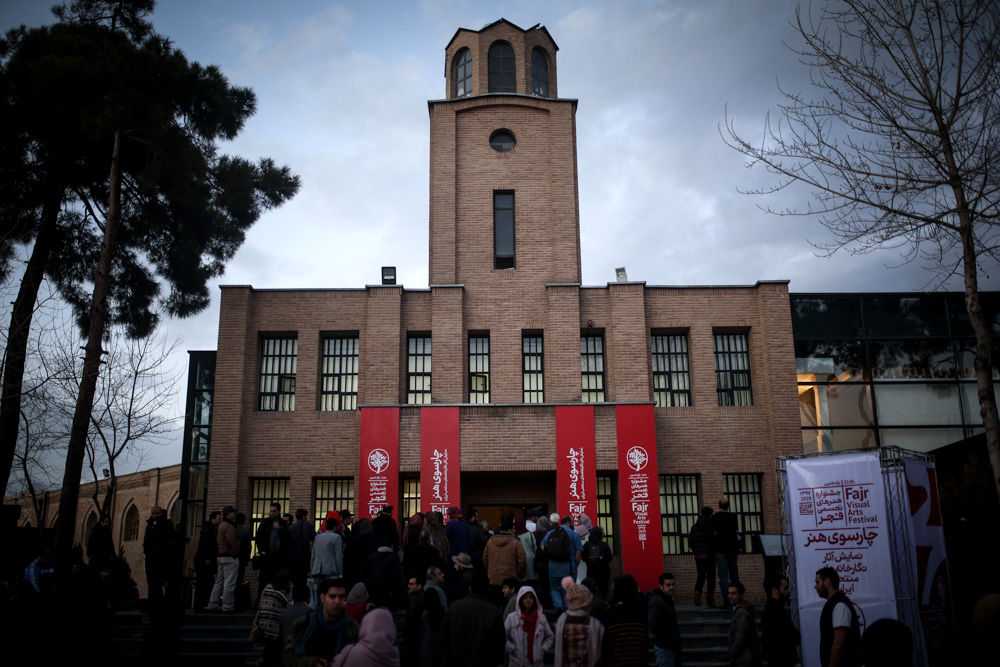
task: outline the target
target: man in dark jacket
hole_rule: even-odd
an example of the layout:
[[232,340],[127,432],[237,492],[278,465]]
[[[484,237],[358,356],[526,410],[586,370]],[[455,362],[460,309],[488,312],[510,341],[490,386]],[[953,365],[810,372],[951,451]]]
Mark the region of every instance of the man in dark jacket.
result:
[[853,604],[845,594],[839,590],[839,575],[834,568],[824,567],[816,572],[815,587],[818,595],[826,601],[820,616],[820,657],[822,667],[855,667],[859,666],[860,629],[858,617]]
[[711,542],[713,547],[720,586],[720,595],[726,595],[731,582],[739,581],[737,560],[739,549],[739,542],[738,523],[736,515],[729,511],[729,502],[724,499],[718,502],[719,510],[711,516],[711,522],[713,533]]
[[311,550],[315,537],[315,529],[313,523],[308,520],[308,512],[301,508],[295,511],[296,522],[290,527],[290,549],[288,566],[292,577],[292,582],[295,587],[305,587],[310,563]]
[[373,530],[379,541],[380,546],[388,546],[395,552],[399,547],[399,532],[397,523],[392,517],[393,507],[386,504],[372,521]]
[[450,667],[481,667],[501,664],[504,658],[505,636],[504,624],[499,608],[487,598],[488,583],[485,574],[478,572],[472,576],[469,588],[469,595],[451,604],[446,613],[441,635],[447,651],[446,664]]
[[[261,522],[257,530],[255,538],[260,564],[260,581],[264,583],[270,582],[276,572],[286,567],[290,538],[288,527],[281,517],[281,505],[276,502],[271,504],[268,517]],[[264,586],[261,585],[258,594],[258,601]]]
[[755,610],[751,603],[745,599],[745,587],[740,581],[733,581],[728,589],[728,596],[733,612],[729,634],[729,657],[731,667],[759,667],[761,663],[760,641],[755,619]]
[[470,528],[458,507],[451,507],[448,511],[448,521],[445,527],[445,532],[448,539],[451,550],[451,554],[453,557],[463,553],[469,554],[471,549],[470,534]]
[[697,573],[695,588],[694,605],[700,606],[702,593],[706,580],[708,585],[707,600],[707,605],[711,607],[715,606],[714,596],[715,588],[715,558],[713,549],[712,538],[713,531],[711,521],[713,510],[707,506],[702,508],[700,517],[692,527],[688,537],[689,541],[689,546],[694,555]]
[[319,602],[314,612],[299,618],[293,623],[284,644],[283,661],[287,667],[313,667],[320,664],[325,665],[332,664],[334,659],[347,645],[358,641],[359,633],[358,623],[344,611],[347,594],[344,579],[332,578],[324,581],[318,586]]
[[649,628],[653,635],[654,653],[658,667],[674,667],[677,663],[681,653],[681,640],[673,596],[674,595],[675,579],[671,573],[665,572],[659,576],[659,587],[649,592],[648,615]]
[[95,525],[87,542],[87,554],[91,571],[97,573],[106,567],[110,567],[115,556],[114,546],[109,517],[105,516]]
[[799,634],[793,623],[785,605],[790,593],[788,579],[778,576],[772,576],[765,585],[768,596],[766,606],[762,615],[763,655],[769,667],[792,667],[797,661],[796,647],[799,643]]
[[214,582],[214,577],[217,567],[217,543],[216,536],[218,526],[222,519],[222,513],[218,511],[212,511],[207,521],[203,522],[195,555],[195,563],[196,581],[194,605],[196,610],[200,610],[206,607]]
[[143,542],[143,550],[145,558],[145,567],[148,589],[147,597],[151,606],[156,606],[163,602],[165,588],[169,591],[177,574],[178,564],[175,559],[176,554],[177,538],[172,523],[157,504],[150,509],[150,517],[147,521]]
[[368,556],[361,566],[361,579],[369,592],[370,602],[376,606],[384,606],[393,608],[397,605],[399,591],[397,590],[402,577],[400,560],[392,548],[383,545],[374,553]]

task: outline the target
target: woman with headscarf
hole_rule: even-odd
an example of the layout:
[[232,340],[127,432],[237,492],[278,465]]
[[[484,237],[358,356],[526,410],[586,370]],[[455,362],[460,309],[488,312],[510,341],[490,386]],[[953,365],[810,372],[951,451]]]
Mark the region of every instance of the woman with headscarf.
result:
[[362,582],[357,582],[351,589],[345,601],[345,613],[354,618],[357,622],[361,623],[368,610],[368,601],[369,595],[366,585]]
[[327,528],[327,520],[334,519],[337,521],[337,532],[342,535],[343,535],[344,526],[340,514],[337,510],[329,510],[321,524],[320,532],[326,532]]
[[[574,529],[577,535],[580,536],[582,544],[585,548],[589,538],[590,533],[593,527],[591,519],[585,514],[580,513],[577,519],[577,524]],[[586,561],[581,560],[577,567],[576,583],[582,583],[584,579],[588,577],[588,567]]]
[[555,634],[555,665],[567,667],[594,667],[600,659],[604,628],[601,622],[590,616],[589,609],[594,597],[586,587],[578,584],[571,584],[566,588],[567,612],[561,615],[556,623]]
[[583,561],[587,566],[588,577],[594,580],[598,595],[606,601],[610,574],[610,566],[612,558],[610,547],[604,540],[603,529],[599,526],[595,526],[591,531],[587,542],[584,546],[583,555]]
[[650,647],[648,624],[648,603],[646,597],[640,592],[637,582],[631,575],[626,574],[614,578],[611,594],[611,605],[607,615],[602,650],[602,664],[608,667],[621,666],[645,665],[649,663]]
[[375,608],[365,615],[361,622],[359,635],[357,643],[347,645],[333,661],[333,667],[398,667],[400,663],[399,653],[395,645],[396,639],[396,626],[391,613],[385,608]]
[[429,513],[425,516],[424,529],[425,540],[438,552],[439,559],[442,569],[449,567],[451,556],[451,548],[443,523],[443,515],[439,512],[435,511]]
[[505,652],[508,658],[508,665],[515,667],[540,667],[544,661],[544,655],[553,645],[554,636],[545,616],[541,611],[537,597],[533,588],[529,586],[522,586],[517,593],[515,610],[508,615],[504,622],[506,637]]

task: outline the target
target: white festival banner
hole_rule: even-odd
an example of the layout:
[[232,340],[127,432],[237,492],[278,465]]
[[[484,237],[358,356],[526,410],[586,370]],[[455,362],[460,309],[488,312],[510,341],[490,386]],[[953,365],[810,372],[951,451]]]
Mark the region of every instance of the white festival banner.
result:
[[839,573],[841,589],[854,603],[862,628],[881,618],[897,618],[885,497],[878,453],[862,453],[791,460],[787,466],[787,483],[794,550],[796,587],[804,667],[819,667],[820,615],[825,602],[815,591],[815,572],[824,567],[832,567]]

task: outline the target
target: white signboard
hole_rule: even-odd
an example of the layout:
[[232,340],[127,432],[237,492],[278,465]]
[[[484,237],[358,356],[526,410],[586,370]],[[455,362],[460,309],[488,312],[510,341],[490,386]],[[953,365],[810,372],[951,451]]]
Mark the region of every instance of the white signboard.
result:
[[819,667],[820,617],[825,600],[815,593],[815,572],[824,567],[832,567],[839,573],[841,589],[854,603],[863,632],[867,625],[880,618],[896,618],[896,610],[885,498],[878,453],[861,453],[793,460],[787,464],[787,479],[795,563],[795,574],[804,667]]

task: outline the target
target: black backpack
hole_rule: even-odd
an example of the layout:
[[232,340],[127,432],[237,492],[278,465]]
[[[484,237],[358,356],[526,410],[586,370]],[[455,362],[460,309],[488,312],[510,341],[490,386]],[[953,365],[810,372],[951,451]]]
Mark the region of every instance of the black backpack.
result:
[[583,558],[587,561],[600,561],[602,554],[601,546],[605,543],[594,540],[589,540],[584,546]]
[[560,562],[565,562],[570,560],[572,553],[571,539],[567,532],[560,526],[555,528],[554,532],[550,534],[546,543],[544,551],[546,555],[550,560]]

